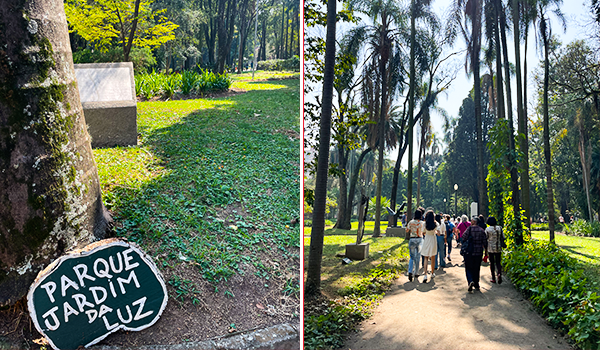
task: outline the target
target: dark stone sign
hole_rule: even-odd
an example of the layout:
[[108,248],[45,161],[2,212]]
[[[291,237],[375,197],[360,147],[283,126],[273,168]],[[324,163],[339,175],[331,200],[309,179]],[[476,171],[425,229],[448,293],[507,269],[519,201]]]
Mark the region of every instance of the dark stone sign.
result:
[[118,239],[109,239],[91,244],[82,249],[61,257],[55,261],[39,274],[28,293],[28,305],[32,319],[38,331],[45,336],[54,349],[76,349],[80,346],[91,346],[117,330],[139,331],[153,325],[159,318],[167,303],[168,297],[164,280],[152,260],[134,245]]

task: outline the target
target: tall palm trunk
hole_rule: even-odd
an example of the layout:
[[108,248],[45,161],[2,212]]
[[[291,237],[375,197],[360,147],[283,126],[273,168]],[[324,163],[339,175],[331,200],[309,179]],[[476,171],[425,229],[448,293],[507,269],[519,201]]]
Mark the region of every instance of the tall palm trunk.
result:
[[[500,31],[502,42],[502,47],[506,80],[505,81],[507,106],[507,110],[506,108],[509,124],[509,148],[511,152],[509,159],[511,182],[511,191],[512,189],[511,203],[513,207],[513,216],[518,219],[515,224],[520,225],[520,197],[518,181],[518,177],[516,159],[514,155],[515,148],[514,129],[514,121],[512,109],[512,104],[509,61],[506,33],[507,29],[506,22],[505,11],[500,11]],[[523,244],[522,230],[518,229],[517,228],[515,240],[517,245]]]
[[338,176],[339,184],[338,209],[337,218],[335,228],[350,230],[351,228],[350,217],[346,215],[350,212],[347,209],[349,199],[347,194],[348,178],[347,169],[348,153],[343,144],[339,144],[338,149],[339,167],[341,171],[340,175]]
[[472,32],[473,40],[472,66],[474,77],[474,92],[475,112],[476,124],[477,146],[478,189],[479,195],[479,202],[478,206],[480,214],[487,215],[487,199],[486,180],[484,166],[484,150],[482,126],[481,105],[480,58],[479,57],[481,45],[481,0],[475,0],[473,4]]
[[413,127],[415,100],[415,85],[416,81],[415,72],[415,62],[416,58],[415,53],[415,47],[416,43],[415,36],[416,31],[415,16],[416,16],[415,9],[415,0],[411,0],[411,23],[410,46],[410,71],[409,94],[409,118],[408,125],[409,129],[408,136],[408,146],[409,150],[408,155],[407,191],[407,202],[406,223],[412,219],[412,201],[413,179],[413,170],[412,166],[413,158],[413,137],[414,125]]
[[421,143],[419,149],[418,161],[417,178],[417,189],[416,202],[416,206],[419,207],[420,205],[420,197],[421,185],[422,163],[423,151],[425,147],[424,148],[425,137],[423,133],[422,132]]
[[381,89],[381,97],[379,127],[378,133],[379,137],[378,145],[379,153],[377,176],[376,203],[375,214],[375,219],[373,237],[378,237],[381,235],[380,228],[381,206],[382,183],[383,167],[385,143],[385,123],[388,106],[387,99],[388,86],[387,85],[387,64],[391,47],[387,35],[388,19],[384,12],[382,15],[382,27],[380,40],[381,46],[379,68],[382,81]]
[[[543,102],[543,141],[544,147],[545,169],[547,185],[548,220],[550,233],[550,242],[555,243],[554,207],[552,173],[549,124],[548,100],[549,80],[549,48],[546,19],[542,16],[540,23],[540,28],[542,35],[544,50],[544,79]],[[540,12],[543,16],[543,13],[540,8]]]
[[329,1],[327,5],[327,26],[325,60],[323,83],[322,108],[320,123],[319,159],[318,160],[315,189],[315,196],[313,216],[313,226],[310,245],[305,292],[305,297],[313,297],[320,294],[321,268],[324,236],[327,187],[327,180],[329,161],[329,147],[331,131],[331,123],[335,61],[336,9],[336,1]]
[[[527,93],[527,57],[528,33],[529,23],[526,23],[525,30],[524,64],[523,69],[525,73],[523,76],[523,116],[524,114],[523,125],[519,130],[524,136],[520,145],[523,156],[521,166],[521,181],[522,201],[522,205],[526,218],[530,218],[531,214],[530,201],[530,191],[529,168],[529,145],[528,140]],[[531,220],[527,220],[526,223],[529,228],[531,228]]]

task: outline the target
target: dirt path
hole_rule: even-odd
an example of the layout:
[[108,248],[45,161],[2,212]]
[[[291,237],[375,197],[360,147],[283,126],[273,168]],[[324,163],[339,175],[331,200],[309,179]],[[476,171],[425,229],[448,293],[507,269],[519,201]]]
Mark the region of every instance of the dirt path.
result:
[[506,277],[501,285],[490,283],[490,271],[487,263],[483,264],[481,270],[481,292],[468,293],[464,265],[458,249],[453,249],[451,257],[454,264],[438,270],[434,279],[425,284],[420,282],[409,282],[406,276],[399,278],[377,308],[372,318],[365,321],[359,326],[359,332],[351,335],[346,342],[345,349],[553,349],[572,349],[568,342],[549,326],[546,321],[533,310],[531,304],[520,295]]

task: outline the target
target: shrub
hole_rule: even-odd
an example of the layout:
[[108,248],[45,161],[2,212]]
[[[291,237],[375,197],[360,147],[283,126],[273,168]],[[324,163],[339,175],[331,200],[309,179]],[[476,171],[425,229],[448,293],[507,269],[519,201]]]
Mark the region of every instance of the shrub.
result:
[[307,227],[312,227],[312,220],[306,220],[305,218],[304,222],[304,226]]
[[187,70],[180,74],[178,73],[166,75],[157,72],[136,74],[135,79],[136,91],[136,95],[145,99],[150,99],[161,94],[163,97],[170,98],[178,92],[184,95],[199,93],[227,91],[233,82],[227,74],[215,74],[207,70],[198,69],[198,71],[194,70]]
[[576,260],[554,244],[547,242],[530,241],[519,247],[506,251],[506,270],[515,286],[527,296],[553,326],[564,329],[576,344],[583,349],[596,349],[600,347],[600,296],[590,291],[590,286]]
[[571,224],[566,226],[566,233],[568,234],[584,236],[593,237],[600,237],[600,222],[591,222],[591,223],[581,219],[577,219]]
[[300,71],[300,60],[299,56],[293,56],[292,58],[286,59],[278,59],[261,61],[257,62],[257,70],[274,71],[281,71],[285,70],[292,71]]
[[[547,223],[532,223],[531,226],[531,231],[549,231],[549,224]],[[564,225],[560,223],[556,223],[555,226],[555,232],[564,232],[565,230],[565,225]]]

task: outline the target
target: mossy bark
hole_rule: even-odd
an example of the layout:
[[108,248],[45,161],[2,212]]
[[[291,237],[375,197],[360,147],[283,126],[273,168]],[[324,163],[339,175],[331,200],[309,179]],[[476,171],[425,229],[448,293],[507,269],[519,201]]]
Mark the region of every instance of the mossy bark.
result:
[[24,296],[39,270],[66,251],[83,246],[95,240],[104,238],[110,229],[110,217],[102,203],[99,183],[76,83],[65,15],[62,0],[0,0],[0,305],[12,304]]

